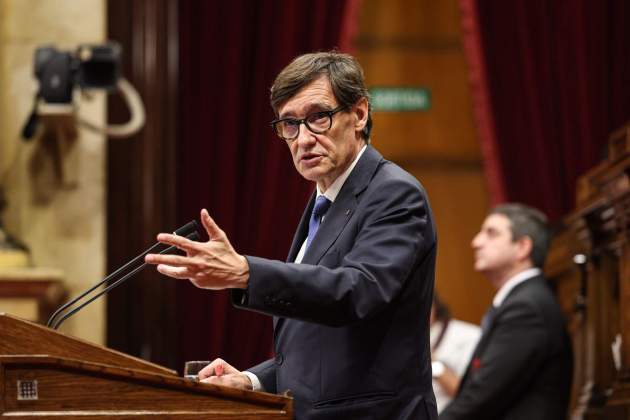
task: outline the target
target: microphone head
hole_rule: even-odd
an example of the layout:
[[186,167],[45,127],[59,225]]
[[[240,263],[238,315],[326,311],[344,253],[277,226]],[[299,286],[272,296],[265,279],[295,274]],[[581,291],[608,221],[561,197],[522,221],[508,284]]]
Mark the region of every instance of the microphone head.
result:
[[[171,246],[166,248],[158,252],[161,254],[170,254],[174,252],[178,252],[182,253],[182,251],[178,251],[177,247],[175,246]],[[197,241],[201,238],[197,232],[193,232],[186,235],[187,240],[188,239],[193,241]]]
[[197,231],[191,233],[187,235],[186,234],[186,238],[193,241],[199,241],[200,239],[200,237]]
[[186,237],[193,232],[198,234],[198,232],[199,226],[195,219],[186,224],[174,231],[175,235],[182,236]]

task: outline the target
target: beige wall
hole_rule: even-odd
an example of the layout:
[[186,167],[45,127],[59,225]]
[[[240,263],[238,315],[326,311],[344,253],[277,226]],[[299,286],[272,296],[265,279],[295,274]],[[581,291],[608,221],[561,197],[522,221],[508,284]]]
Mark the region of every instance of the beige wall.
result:
[[[0,0],[0,179],[7,191],[9,207],[2,216],[8,231],[21,239],[31,248],[34,265],[63,269],[69,293],[74,295],[103,276],[105,267],[105,171],[104,136],[80,130],[75,143],[60,144],[65,148],[61,162],[65,175],[64,183],[59,183],[54,174],[54,161],[44,146],[41,137],[24,144],[19,137],[21,127],[30,111],[36,86],[32,73],[33,52],[36,46],[52,43],[63,49],[74,49],[79,43],[102,42],[106,36],[106,0]],[[100,300],[62,326],[62,331],[99,343],[103,343],[105,334],[104,301]],[[99,93],[91,100],[80,100],[79,112],[81,117],[102,125],[105,120],[105,97]]]

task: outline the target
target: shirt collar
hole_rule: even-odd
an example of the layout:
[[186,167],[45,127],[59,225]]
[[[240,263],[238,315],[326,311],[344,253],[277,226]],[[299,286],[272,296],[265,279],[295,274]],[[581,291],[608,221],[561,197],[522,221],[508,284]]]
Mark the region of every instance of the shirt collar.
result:
[[509,279],[497,292],[493,299],[493,306],[496,308],[500,306],[506,298],[511,291],[518,285],[523,282],[529,279],[538,276],[543,272],[538,268],[531,268],[520,272]]
[[[366,149],[368,145],[364,145],[362,149],[359,152],[354,160],[351,164],[330,186],[323,194],[326,198],[332,202],[334,202],[342,187],[348,177],[356,165],[358,161]],[[322,194],[318,186],[316,188],[316,194],[318,198]]]

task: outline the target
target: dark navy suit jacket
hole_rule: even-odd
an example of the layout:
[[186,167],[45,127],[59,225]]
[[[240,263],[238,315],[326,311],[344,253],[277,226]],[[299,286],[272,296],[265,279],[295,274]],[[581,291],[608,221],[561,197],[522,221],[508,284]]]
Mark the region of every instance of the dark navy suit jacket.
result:
[[232,292],[236,306],[274,315],[274,344],[276,357],[248,370],[258,376],[266,392],[279,393],[289,390],[294,398],[296,419],[437,419],[431,379],[428,321],[433,292],[436,249],[436,233],[425,191],[416,179],[394,164],[386,160],[369,145],[336,197],[300,265],[292,263],[307,235],[309,219],[315,196],[311,197],[293,240],[287,263],[247,256],[251,275],[246,293]]
[[518,284],[508,295],[485,330],[475,350],[457,395],[440,415],[440,420],[474,420],[478,419],[497,420],[566,420],[573,368],[571,347],[562,312],[551,290],[541,275]]

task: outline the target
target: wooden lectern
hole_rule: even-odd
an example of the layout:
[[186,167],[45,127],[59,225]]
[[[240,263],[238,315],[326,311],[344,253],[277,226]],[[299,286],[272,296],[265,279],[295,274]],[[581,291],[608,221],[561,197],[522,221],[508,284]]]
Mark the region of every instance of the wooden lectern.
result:
[[573,339],[574,363],[573,389],[571,407],[571,419],[602,419],[610,420],[630,418],[630,123],[611,134],[609,141],[608,158],[578,179],[576,209],[564,218],[562,225],[552,244],[545,269],[547,275],[555,285],[560,304],[568,319],[569,331]]
[[59,333],[49,328],[0,313],[0,417],[18,417],[22,419],[51,419],[70,418],[91,419],[164,418],[187,419],[290,419],[294,417],[292,399],[288,397],[235,389],[190,381],[177,376],[175,372],[157,365]]

